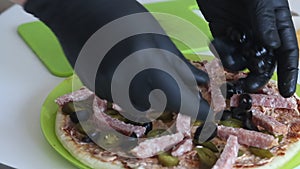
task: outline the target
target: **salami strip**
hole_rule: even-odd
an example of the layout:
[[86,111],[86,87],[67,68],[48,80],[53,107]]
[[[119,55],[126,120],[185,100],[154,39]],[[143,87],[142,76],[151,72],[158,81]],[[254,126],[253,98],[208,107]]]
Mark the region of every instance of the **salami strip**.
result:
[[278,135],[286,135],[288,132],[288,127],[285,125],[277,121],[274,117],[266,115],[260,111],[258,110],[253,110],[252,122],[257,126],[263,127],[265,129],[273,134]]
[[212,61],[207,63],[204,65],[207,72],[209,76],[210,80],[210,88],[212,101],[213,109],[215,112],[219,112],[225,109],[226,105],[226,102],[224,96],[223,97],[220,87],[221,83],[222,84],[226,81],[224,71],[220,65],[219,66],[219,61],[216,59]]
[[94,93],[88,89],[84,87],[79,90],[73,92],[69,94],[64,95],[60,97],[55,100],[56,103],[61,106],[65,104],[66,103],[74,101],[75,102],[82,101],[87,99],[92,96],[94,96]]
[[[297,101],[293,97],[289,98],[285,98],[279,95],[274,95],[256,94],[250,94],[250,95],[252,99],[252,106],[262,106],[270,108],[276,108],[293,109],[297,109]],[[230,106],[233,107],[238,107],[239,99],[239,95],[233,95],[231,98],[230,102]]]
[[224,148],[222,153],[216,163],[213,167],[212,169],[232,169],[235,162],[237,158],[238,154],[239,146],[238,139],[236,136],[230,135],[227,140],[227,142]]
[[176,122],[176,128],[177,132],[180,132],[185,135],[183,136],[190,137],[191,135],[191,117],[187,116],[188,115],[184,115],[180,113],[177,115]]
[[138,146],[131,150],[131,151],[136,157],[140,158],[144,158],[151,157],[155,155],[160,152],[166,151],[179,143],[184,139],[184,135],[181,133],[177,133],[175,134],[167,135],[156,138],[150,139],[148,139],[140,143]]
[[237,136],[239,144],[256,147],[265,149],[266,148],[270,148],[276,145],[278,145],[278,140],[276,139],[271,135],[266,134],[259,132],[248,130],[240,128],[235,128],[222,126],[218,126],[218,132],[217,134],[221,139],[226,140],[231,135]]
[[146,130],[146,128],[141,126],[137,126],[130,124],[128,124],[124,122],[117,119],[113,118],[106,114],[104,112],[106,108],[106,101],[97,98],[94,99],[93,107],[95,120],[94,121],[99,128],[103,128],[103,126],[108,125],[114,129],[124,134],[129,136],[130,135],[134,132],[137,136],[138,137],[139,137],[143,136]]
[[171,153],[172,156],[176,156],[177,157],[181,156],[186,153],[192,150],[193,148],[193,143],[192,139],[186,139],[184,140],[175,147],[173,149]]

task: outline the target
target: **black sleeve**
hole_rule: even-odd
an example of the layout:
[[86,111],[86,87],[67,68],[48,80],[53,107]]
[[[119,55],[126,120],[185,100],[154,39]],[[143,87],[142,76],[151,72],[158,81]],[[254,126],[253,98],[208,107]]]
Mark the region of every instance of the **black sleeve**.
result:
[[59,40],[72,66],[74,66],[76,60],[81,49],[84,44],[91,36],[94,33],[100,28],[106,24],[118,18],[131,14],[142,12],[147,12],[147,10],[140,4],[134,0],[65,0],[28,0],[24,7],[26,11],[32,14],[38,18],[42,21],[55,33]]

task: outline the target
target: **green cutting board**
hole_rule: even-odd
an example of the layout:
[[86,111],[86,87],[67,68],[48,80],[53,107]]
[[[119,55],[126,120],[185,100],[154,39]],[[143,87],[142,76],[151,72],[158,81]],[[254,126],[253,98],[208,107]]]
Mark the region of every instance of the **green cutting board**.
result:
[[39,21],[23,24],[18,27],[18,32],[21,37],[27,44],[45,66],[53,75],[61,77],[67,77],[73,75],[73,70],[68,61],[66,57],[58,40],[52,31],[43,23]]

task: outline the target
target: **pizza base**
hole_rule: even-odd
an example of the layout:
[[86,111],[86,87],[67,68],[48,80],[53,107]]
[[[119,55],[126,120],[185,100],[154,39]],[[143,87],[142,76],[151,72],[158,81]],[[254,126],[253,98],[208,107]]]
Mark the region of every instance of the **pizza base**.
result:
[[[281,156],[277,156],[273,158],[271,162],[268,163],[261,166],[255,167],[245,167],[243,168],[252,169],[273,169],[280,168],[292,159],[296,154],[300,152],[300,141],[293,143],[289,145],[285,153],[285,155]],[[240,168],[236,168],[236,169],[240,169],[244,167],[238,167]]]
[[[70,125],[70,120],[69,116],[63,114],[59,107],[56,117],[55,131],[58,138],[64,147],[71,155],[82,163],[91,168],[108,169],[133,168],[161,168],[163,166],[157,164],[157,161],[153,163],[152,159],[148,160],[147,162],[143,161],[145,159],[136,159],[129,162],[130,164],[135,163],[134,167],[128,165],[126,160],[121,157],[117,157],[113,160],[106,160],[98,157],[99,152],[110,153],[104,150],[99,147],[97,149],[98,153],[93,154],[92,151],[87,151],[90,146],[95,149],[96,145],[89,146],[89,143],[83,143],[77,140],[66,131],[66,126]],[[255,167],[248,166],[250,167],[243,166],[245,167],[233,167],[236,169],[244,168],[251,169],[271,169],[283,167],[284,164],[288,163],[296,154],[300,152],[300,141],[298,137],[298,142],[291,143],[286,147],[285,154],[283,155],[276,156],[269,160],[265,160],[267,163],[259,165],[257,163]],[[190,160],[186,166],[190,166]],[[143,162],[144,166],[138,166]],[[184,167],[187,168],[196,168],[194,167]],[[178,166],[174,168],[181,168]],[[163,167],[164,169],[168,167]],[[299,99],[299,98],[295,95]]]
[[92,154],[85,150],[88,147],[84,146],[87,144],[80,144],[73,139],[70,135],[66,134],[66,133],[63,129],[67,122],[68,121],[67,116],[63,115],[60,110],[57,112],[56,119],[56,123],[55,128],[56,134],[58,138],[67,151],[74,157],[82,163],[92,168],[107,169],[122,169],[124,168],[122,163],[111,162],[107,162],[99,160],[99,159],[94,157]]
[[[59,110],[57,113],[56,118],[56,123],[55,128],[56,134],[58,138],[67,151],[74,157],[82,163],[88,166],[88,167],[102,169],[123,169],[124,167],[122,163],[121,162],[117,163],[116,161],[110,162],[106,161],[102,161],[92,155],[90,152],[86,151],[87,146],[84,146],[88,144],[81,144],[77,142],[69,135],[64,131],[64,127],[68,122],[67,116],[62,114],[63,113]],[[250,169],[272,169],[280,167],[287,163],[290,160],[300,151],[300,141],[288,145],[285,155],[281,156],[277,156],[273,158],[271,162],[268,163],[261,166],[251,167],[234,167],[237,169],[245,168]]]

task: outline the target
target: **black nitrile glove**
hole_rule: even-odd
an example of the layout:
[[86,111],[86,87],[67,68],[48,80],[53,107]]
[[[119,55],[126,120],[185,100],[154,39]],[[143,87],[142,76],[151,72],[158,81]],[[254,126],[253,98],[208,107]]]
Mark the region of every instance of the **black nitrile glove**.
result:
[[[180,91],[179,85],[175,79],[166,73],[158,69],[147,69],[137,73],[128,86],[124,86],[127,79],[126,75],[117,79],[117,88],[129,91],[125,94],[130,96],[130,100],[137,109],[144,111],[150,108],[149,95],[152,90],[157,89],[161,89],[164,93],[167,99],[166,110],[178,112],[180,108],[181,102],[193,108],[193,97],[197,96],[200,106],[195,108],[199,113],[198,118],[203,120],[206,116],[209,110],[209,106],[207,102],[201,98],[201,94],[197,92],[197,87],[191,83],[194,78],[199,85],[205,85],[209,79],[206,73],[197,69],[188,62],[167,36],[151,33],[141,33],[121,40],[112,46],[105,56],[97,70],[96,79],[92,80],[88,79],[90,73],[84,66],[75,68],[76,72],[85,85],[92,90],[94,85],[96,94],[101,98],[113,101],[111,84],[114,73],[121,62],[128,58],[129,55],[144,49],[164,49],[175,56],[167,57],[167,52],[157,51],[145,52],[132,62],[128,68],[143,65],[159,65],[172,71],[182,80],[185,91]],[[148,12],[144,7],[134,0],[92,0],[88,1],[84,0],[29,0],[25,7],[28,12],[32,13],[43,21],[52,29],[59,39],[68,58],[73,67],[77,66],[76,61],[80,51],[87,40],[99,29],[105,25],[127,15],[145,12]],[[146,19],[133,21],[126,22],[122,25],[115,26],[112,31],[117,34],[121,33],[140,31],[144,31],[143,29],[150,28],[158,32],[164,33],[162,29],[155,19],[148,13]],[[115,34],[110,34],[97,41],[100,48],[110,42],[110,36],[114,38]],[[192,76],[188,76],[185,72],[181,70],[186,64],[192,72]],[[181,96],[184,92],[188,97],[188,99],[182,100]],[[179,62],[176,58],[180,58],[183,62]],[[191,112],[181,112],[188,114]]]
[[242,70],[247,68],[251,71],[248,77],[239,81],[242,87],[245,92],[254,92],[266,84],[272,75],[277,62],[278,83],[280,94],[285,97],[289,97],[295,93],[298,74],[298,59],[299,51],[295,32],[287,0],[225,0],[197,0],[199,6],[202,12],[209,24],[212,33],[215,39],[211,43],[217,52],[222,62],[224,67],[232,71]]

